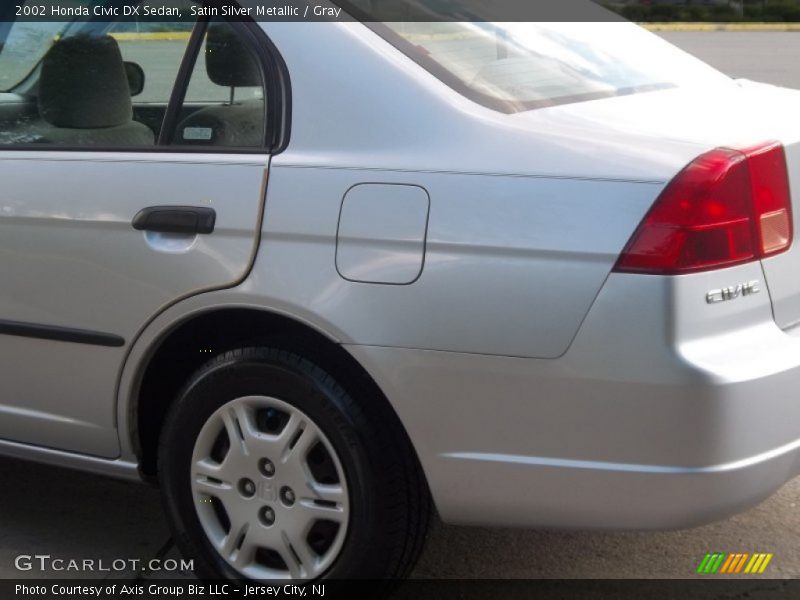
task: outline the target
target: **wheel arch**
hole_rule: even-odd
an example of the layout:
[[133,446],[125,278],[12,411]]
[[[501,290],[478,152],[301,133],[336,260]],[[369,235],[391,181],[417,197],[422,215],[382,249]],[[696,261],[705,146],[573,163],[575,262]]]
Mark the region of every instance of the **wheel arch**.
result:
[[416,454],[416,450],[405,428],[386,395],[368,371],[340,344],[330,336],[296,319],[270,310],[250,307],[217,307],[193,313],[164,331],[150,344],[137,368],[127,407],[128,434],[143,477],[151,481],[156,472],[158,441],[166,414],[180,390],[192,374],[204,364],[216,356],[234,348],[271,344],[303,349],[303,355],[317,364],[333,376],[353,395],[368,393],[372,397],[380,399],[387,417],[398,427]]

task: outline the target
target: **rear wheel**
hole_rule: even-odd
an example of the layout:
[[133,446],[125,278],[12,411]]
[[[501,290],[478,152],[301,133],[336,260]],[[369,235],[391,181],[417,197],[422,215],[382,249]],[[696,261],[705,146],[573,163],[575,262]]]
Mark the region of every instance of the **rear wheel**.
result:
[[194,375],[168,414],[159,443],[159,476],[165,507],[177,545],[186,558],[193,558],[196,573],[203,578],[293,579],[297,580],[400,577],[410,569],[420,551],[428,520],[428,496],[414,452],[383,398],[370,397],[362,390],[352,395],[324,370],[297,353],[274,347],[234,350],[213,360]]

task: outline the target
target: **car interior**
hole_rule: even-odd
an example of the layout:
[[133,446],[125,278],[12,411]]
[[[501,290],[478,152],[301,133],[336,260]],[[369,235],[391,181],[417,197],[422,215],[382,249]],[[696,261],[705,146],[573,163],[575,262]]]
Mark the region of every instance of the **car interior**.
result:
[[[262,69],[254,54],[229,24],[220,21],[209,24],[202,50],[204,56],[197,59],[171,140],[159,139],[167,111],[170,93],[163,93],[159,99],[137,99],[141,92],[148,89],[149,75],[164,78],[156,61],[144,69],[138,63],[124,60],[119,41],[111,34],[84,29],[55,41],[35,68],[20,85],[8,92],[0,92],[0,145],[48,144],[67,147],[122,148],[139,149],[165,143],[187,146],[242,148],[255,148],[264,146],[266,116]],[[202,85],[196,85],[200,93],[193,93],[194,79],[202,79]],[[176,73],[181,53],[176,53],[173,60]],[[173,81],[159,82],[169,92]],[[142,47],[143,42],[127,43],[132,47]]]
[[207,34],[205,49],[206,74],[213,84],[231,89],[229,102],[188,110],[176,129],[174,144],[195,144],[202,143],[232,147],[256,147],[262,145],[264,138],[265,115],[263,98],[236,99],[236,90],[242,88],[261,88],[263,76],[260,65],[238,35],[228,27],[210,27]]

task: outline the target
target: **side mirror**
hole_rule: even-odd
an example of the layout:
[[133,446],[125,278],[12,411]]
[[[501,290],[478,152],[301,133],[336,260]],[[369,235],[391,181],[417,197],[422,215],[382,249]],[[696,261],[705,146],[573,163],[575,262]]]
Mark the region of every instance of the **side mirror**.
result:
[[124,66],[131,94],[132,97],[141,94],[144,89],[145,83],[145,73],[139,64],[132,62],[125,61]]

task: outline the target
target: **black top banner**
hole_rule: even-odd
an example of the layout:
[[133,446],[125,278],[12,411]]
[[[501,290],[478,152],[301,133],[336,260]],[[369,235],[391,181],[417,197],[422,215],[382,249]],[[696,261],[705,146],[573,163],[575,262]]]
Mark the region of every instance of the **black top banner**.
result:
[[77,19],[138,23],[163,22],[190,22],[204,17],[234,20],[312,22],[319,21],[404,22],[601,22],[624,21],[624,18],[593,0],[274,0],[209,0],[203,1],[173,0],[5,0],[0,8],[0,21],[73,21]]

